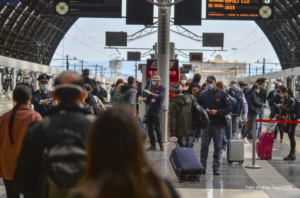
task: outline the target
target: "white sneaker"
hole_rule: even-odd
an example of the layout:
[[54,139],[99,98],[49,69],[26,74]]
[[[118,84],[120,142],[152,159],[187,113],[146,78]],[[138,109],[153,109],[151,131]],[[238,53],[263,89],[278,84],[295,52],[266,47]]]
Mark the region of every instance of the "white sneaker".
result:
[[248,138],[242,138],[245,144],[248,144],[250,142],[246,139]]
[[274,143],[278,142],[277,141],[277,139],[274,139]]
[[239,134],[238,137],[238,139],[241,139],[241,134]]
[[283,140],[281,138],[280,143],[283,143]]

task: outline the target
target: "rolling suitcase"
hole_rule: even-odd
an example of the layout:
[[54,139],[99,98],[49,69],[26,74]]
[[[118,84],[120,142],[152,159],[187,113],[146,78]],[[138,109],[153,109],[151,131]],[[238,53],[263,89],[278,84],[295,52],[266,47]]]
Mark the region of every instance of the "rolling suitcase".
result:
[[272,132],[268,132],[264,131],[260,133],[259,138],[259,139],[256,144],[256,151],[259,158],[260,156],[260,159],[263,159],[267,160],[272,159],[272,152],[274,140],[275,134]]
[[202,172],[204,169],[194,149],[192,148],[187,148],[177,147],[173,148],[172,142],[171,144],[173,149],[171,154],[170,157],[170,161],[177,177],[179,181],[179,182],[184,181],[196,181],[200,182],[200,179]]
[[[230,140],[228,140],[227,147],[227,160],[229,164],[232,164],[234,162],[238,162],[241,164],[243,164],[244,160],[244,144],[243,140],[239,139],[231,139],[232,137],[232,119],[230,115],[227,115],[226,117],[227,123],[230,127]],[[238,134],[236,134],[236,138],[238,138]]]

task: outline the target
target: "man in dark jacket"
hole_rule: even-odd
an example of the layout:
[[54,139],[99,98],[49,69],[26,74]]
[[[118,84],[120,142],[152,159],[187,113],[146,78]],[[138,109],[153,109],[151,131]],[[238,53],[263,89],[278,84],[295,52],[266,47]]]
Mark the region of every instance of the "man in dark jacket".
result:
[[[193,94],[193,90],[194,88],[194,92],[198,92],[201,88],[199,84],[199,83],[201,79],[201,75],[198,73],[197,72],[194,76],[193,80],[189,86],[188,92],[189,94]],[[195,91],[196,90],[198,91]]]
[[178,142],[179,147],[193,147],[194,144],[195,134],[196,131],[193,126],[192,114],[192,110],[191,112],[193,102],[192,100],[193,96],[189,95],[183,95],[182,92],[182,86],[178,83],[174,83],[172,86],[171,91],[172,89],[173,98],[170,104],[170,111],[169,116],[170,124],[169,122],[171,137],[171,141],[176,141],[177,138]]
[[[264,78],[260,78],[257,80],[257,84],[258,83],[260,87],[259,94],[260,101],[263,105],[261,106],[261,110],[259,114],[259,119],[264,119],[265,106],[266,106],[265,104],[267,100],[267,92],[265,88],[263,87],[265,87],[265,83],[266,79]],[[260,124],[258,131],[258,132],[257,136],[258,135],[261,133],[262,129],[262,124]]]
[[[53,92],[53,98],[58,102],[58,106],[50,109],[46,117],[40,122],[33,125],[29,128],[24,140],[22,148],[19,157],[14,177],[16,188],[20,193],[34,198],[49,197],[50,192],[53,193],[57,190],[61,192],[67,192],[58,188],[51,188],[53,180],[45,178],[45,151],[48,147],[50,143],[62,142],[62,139],[58,138],[56,134],[65,134],[64,138],[69,138],[70,131],[74,131],[72,134],[80,137],[83,142],[87,141],[88,136],[93,120],[93,116],[89,117],[84,109],[80,107],[86,96],[83,79],[75,72],[68,71],[63,73],[55,79],[55,92]],[[69,197],[66,195],[61,195],[50,194],[54,197]]]
[[272,113],[274,111],[275,107],[276,106],[272,103],[271,102],[275,96],[279,93],[278,89],[279,85],[278,83],[275,83],[275,89],[269,92],[268,97],[267,95],[267,100],[269,104],[271,112]]
[[[246,97],[248,105],[248,120],[249,126],[248,128],[243,135],[243,139],[245,143],[249,143],[247,139],[245,138],[250,134],[252,134],[252,130],[253,122],[255,119],[259,119],[259,114],[261,110],[261,106],[263,105],[260,101],[259,94],[258,96],[259,91],[259,87],[260,88],[258,84],[254,84],[251,90],[247,92]],[[258,130],[260,125],[260,123],[256,122],[256,134],[258,134]],[[259,135],[255,136],[258,137],[258,136]]]
[[127,83],[122,86],[121,91],[124,95],[125,94],[124,98],[124,102],[128,104],[132,109],[135,114],[136,104],[136,95],[135,82],[135,78],[131,76],[127,78]]
[[27,86],[30,90],[32,93],[33,94],[34,93],[34,89],[32,85],[30,83],[30,77],[26,72],[23,76],[23,81],[22,82],[17,84],[17,86],[22,85]]
[[92,88],[92,91],[96,86],[96,81],[93,79],[91,79],[89,78],[90,72],[88,69],[84,69],[82,73],[82,77],[84,81],[84,84],[90,84]]

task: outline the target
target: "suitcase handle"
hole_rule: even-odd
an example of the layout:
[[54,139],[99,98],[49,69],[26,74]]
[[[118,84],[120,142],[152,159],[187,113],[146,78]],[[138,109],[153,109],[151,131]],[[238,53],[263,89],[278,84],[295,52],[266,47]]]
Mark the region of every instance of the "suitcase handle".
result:
[[179,146],[178,142],[170,141],[171,146],[174,151],[174,147],[172,143],[175,143],[177,148],[178,146],[179,148]]

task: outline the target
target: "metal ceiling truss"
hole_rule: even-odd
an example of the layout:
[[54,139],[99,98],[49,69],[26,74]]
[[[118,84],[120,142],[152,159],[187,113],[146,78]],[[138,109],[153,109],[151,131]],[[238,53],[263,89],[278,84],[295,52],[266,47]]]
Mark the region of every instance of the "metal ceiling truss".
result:
[[[44,64],[50,64],[52,58],[59,44],[66,33],[72,26],[76,22],[77,18],[61,18],[57,16],[53,16],[52,0],[20,0],[19,4],[0,4],[0,55]],[[299,50],[291,51],[294,49],[300,49],[300,5],[298,0],[275,0],[275,21],[255,21],[268,38],[275,50],[279,59],[283,69],[292,67],[293,53],[295,54],[294,66],[300,66],[300,54]],[[171,24],[172,28],[171,31],[175,33],[199,42],[202,42],[202,37],[181,26],[175,26],[172,20]],[[148,26],[132,35],[128,36],[128,41],[132,41],[152,34],[157,32],[157,21],[152,26]],[[187,56],[184,54],[177,50],[180,55]],[[147,55],[152,52],[149,51],[143,55]]]

